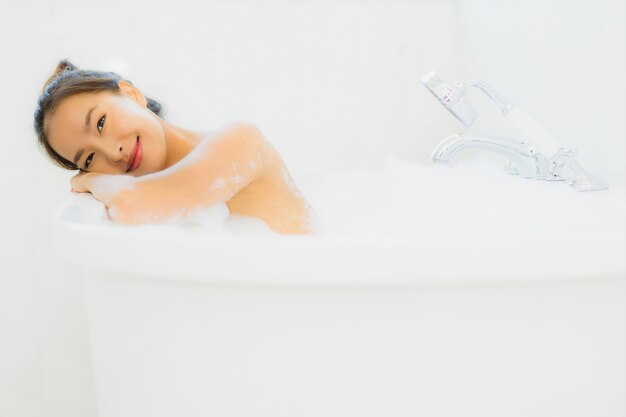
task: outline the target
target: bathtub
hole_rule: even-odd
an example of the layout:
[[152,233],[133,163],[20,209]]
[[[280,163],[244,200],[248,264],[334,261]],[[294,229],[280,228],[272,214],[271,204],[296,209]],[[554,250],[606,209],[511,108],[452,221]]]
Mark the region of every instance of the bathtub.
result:
[[329,159],[306,168],[295,161],[289,164],[294,179],[314,208],[321,227],[313,236],[283,236],[227,218],[217,229],[170,224],[127,227],[106,222],[102,205],[87,194],[73,195],[54,217],[55,252],[83,278],[97,403],[100,417],[285,416],[558,416],[624,416],[626,385],[626,199],[623,184],[602,192],[577,193],[562,183],[536,182],[504,174],[493,160],[474,158],[447,166],[422,166],[393,157]]

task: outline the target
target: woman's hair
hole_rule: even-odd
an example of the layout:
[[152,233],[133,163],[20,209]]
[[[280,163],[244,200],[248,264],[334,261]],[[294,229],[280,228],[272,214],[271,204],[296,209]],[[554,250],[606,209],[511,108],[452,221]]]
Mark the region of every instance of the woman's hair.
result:
[[[70,96],[81,93],[96,93],[104,91],[110,91],[114,93],[120,93],[118,82],[124,78],[113,72],[103,72],[79,69],[67,60],[60,60],[54,72],[44,85],[34,113],[34,126],[38,139],[39,145],[43,147],[47,153],[57,165],[70,170],[80,170],[77,165],[61,156],[49,145],[47,133],[44,124],[46,116],[50,115],[55,111],[62,100]],[[162,117],[163,110],[161,104],[146,96],[148,109]],[[123,80],[131,84],[129,80]]]

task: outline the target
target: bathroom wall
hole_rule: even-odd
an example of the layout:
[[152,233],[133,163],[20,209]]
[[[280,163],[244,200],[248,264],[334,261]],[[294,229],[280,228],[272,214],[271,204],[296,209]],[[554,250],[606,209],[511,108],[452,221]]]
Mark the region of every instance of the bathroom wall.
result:
[[3,0],[0,4],[0,45],[3,56],[0,75],[3,159],[0,181],[3,194],[0,211],[0,417],[49,417],[96,416],[86,328],[80,282],[54,255],[50,233],[51,214],[68,198],[72,173],[53,166],[37,147],[32,127],[32,116],[39,89],[60,58],[68,58],[81,67],[117,71],[165,105],[169,121],[188,128],[211,131],[231,121],[246,120],[257,124],[282,154],[288,166],[299,167],[305,157],[337,153],[352,155],[390,153],[426,163],[432,147],[455,125],[419,83],[419,78],[432,68],[454,77],[458,75],[456,24],[441,32],[440,27],[456,19],[457,3],[450,1],[350,1],[324,2],[302,1],[167,2],[114,0],[88,6],[73,0],[55,0],[46,2]]
[[[459,1],[459,54],[461,78],[478,78],[488,82],[510,101],[520,106],[540,124],[560,146],[578,149],[578,161],[592,172],[599,174],[614,184],[624,182],[626,161],[626,21],[625,1],[621,0],[601,0],[597,1],[565,0],[487,1]],[[473,129],[502,131],[502,118],[494,111],[495,107],[477,92],[470,96],[481,108],[481,116]]]

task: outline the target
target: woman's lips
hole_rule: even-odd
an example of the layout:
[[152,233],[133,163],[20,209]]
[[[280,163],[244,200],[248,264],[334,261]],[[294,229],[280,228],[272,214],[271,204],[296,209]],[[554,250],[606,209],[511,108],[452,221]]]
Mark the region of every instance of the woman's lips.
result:
[[135,169],[140,165],[142,158],[142,147],[138,136],[136,145],[133,151],[133,154],[131,154],[131,164],[127,171],[128,172],[129,172]]

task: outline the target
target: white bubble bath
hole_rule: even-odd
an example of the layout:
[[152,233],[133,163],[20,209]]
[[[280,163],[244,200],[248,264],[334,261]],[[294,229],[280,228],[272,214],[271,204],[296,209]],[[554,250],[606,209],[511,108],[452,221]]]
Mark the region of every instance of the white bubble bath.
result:
[[521,416],[534,415],[573,416],[603,415],[622,406],[614,403],[626,389],[626,193],[623,182],[605,191],[580,193],[561,182],[532,181],[506,174],[493,160],[476,158],[449,165],[422,165],[391,156],[380,158],[339,158],[303,165],[286,161],[296,184],[314,210],[315,232],[307,237],[275,234],[259,219],[230,215],[224,203],[197,212],[185,220],[174,217],[162,225],[122,226],[108,220],[102,205],[87,194],[74,194],[54,217],[55,249],[72,274],[83,276],[99,415],[108,417],[147,416],[393,416],[440,415]]

